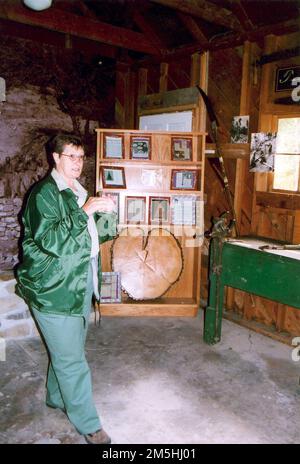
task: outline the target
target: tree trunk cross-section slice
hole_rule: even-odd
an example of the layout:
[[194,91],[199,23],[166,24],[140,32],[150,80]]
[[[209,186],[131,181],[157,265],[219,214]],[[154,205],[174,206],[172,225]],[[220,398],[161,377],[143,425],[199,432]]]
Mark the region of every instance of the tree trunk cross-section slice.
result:
[[152,229],[146,237],[141,228],[131,229],[125,227],[114,241],[111,249],[112,257],[112,267],[113,271],[120,272],[122,289],[132,298],[138,300],[154,299],[160,297],[179,279],[183,269],[183,254],[180,244],[174,235],[166,229],[158,228]]

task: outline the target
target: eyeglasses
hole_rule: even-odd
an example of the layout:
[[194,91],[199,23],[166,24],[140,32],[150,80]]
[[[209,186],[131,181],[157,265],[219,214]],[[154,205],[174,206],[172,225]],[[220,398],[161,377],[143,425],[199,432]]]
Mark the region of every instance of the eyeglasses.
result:
[[70,160],[74,162],[74,161],[78,160],[83,161],[86,159],[86,155],[80,155],[70,154],[70,155],[62,153],[61,156],[64,156],[70,158]]

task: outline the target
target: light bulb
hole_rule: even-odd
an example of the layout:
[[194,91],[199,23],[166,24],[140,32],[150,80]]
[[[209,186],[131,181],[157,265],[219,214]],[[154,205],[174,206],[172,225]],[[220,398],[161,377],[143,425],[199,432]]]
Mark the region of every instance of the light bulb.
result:
[[24,4],[31,9],[35,10],[36,11],[41,11],[51,7],[52,3],[52,0],[23,0]]

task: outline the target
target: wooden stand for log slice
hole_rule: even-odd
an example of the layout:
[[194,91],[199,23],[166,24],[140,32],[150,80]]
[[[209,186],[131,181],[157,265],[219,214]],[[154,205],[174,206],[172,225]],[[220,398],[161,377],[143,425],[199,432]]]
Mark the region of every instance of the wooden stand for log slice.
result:
[[[133,237],[139,229],[146,239],[149,235],[161,250],[153,256],[156,244],[150,249],[141,247],[135,251],[138,257],[144,256],[146,265],[155,270],[154,278],[166,280],[165,287],[160,280],[158,287],[167,290],[159,297],[149,299],[150,292],[146,289],[147,299],[133,299],[126,287],[122,292],[122,299],[120,303],[101,303],[101,315],[120,316],[193,317],[197,315],[200,301],[201,248],[203,240],[203,209],[205,132],[154,132],[134,130],[106,129],[97,129],[96,186],[96,193],[101,190],[105,194],[112,194],[118,205],[119,233],[124,235],[124,230],[128,229]],[[163,233],[160,229],[165,230],[173,236],[182,252],[183,269],[177,276],[168,274],[166,263],[169,259],[162,243]],[[102,268],[104,272],[120,271],[114,268],[114,257],[112,257],[112,246],[116,252],[116,241],[101,245]],[[183,220],[180,224],[180,215],[174,206],[177,200],[188,201],[188,209],[182,213]],[[152,278],[145,271],[145,281],[137,274],[136,283],[144,282],[147,286]],[[128,287],[128,275],[124,276],[125,269],[123,264],[120,281]],[[144,272],[139,262],[136,272]],[[126,253],[130,245],[123,251],[126,265]],[[118,254],[122,257],[122,250],[119,246]],[[154,229],[160,230],[154,238]],[[136,297],[140,298],[143,293],[137,292]],[[135,271],[131,265],[130,274]],[[170,277],[170,286],[166,283]],[[127,243],[132,243],[130,238]]]

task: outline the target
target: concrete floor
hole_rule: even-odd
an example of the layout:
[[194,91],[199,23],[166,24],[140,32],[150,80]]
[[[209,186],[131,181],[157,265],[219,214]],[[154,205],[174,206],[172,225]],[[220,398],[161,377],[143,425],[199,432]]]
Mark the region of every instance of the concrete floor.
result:
[[[100,330],[91,324],[87,344],[87,355],[93,375],[94,397],[105,428],[111,434],[114,444],[189,444],[222,443],[300,443],[300,388],[299,384],[300,362],[291,360],[292,348],[225,320],[222,342],[214,346],[207,346],[202,340],[202,313],[196,318],[104,318]],[[39,338],[7,342],[7,360],[0,362],[0,443],[84,443],[83,439],[68,421],[63,412],[47,408],[44,402],[44,387],[47,364],[47,355]]]

